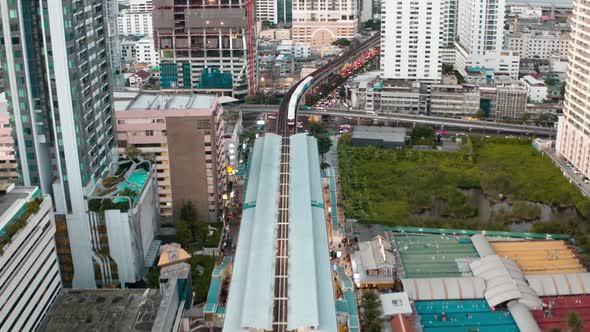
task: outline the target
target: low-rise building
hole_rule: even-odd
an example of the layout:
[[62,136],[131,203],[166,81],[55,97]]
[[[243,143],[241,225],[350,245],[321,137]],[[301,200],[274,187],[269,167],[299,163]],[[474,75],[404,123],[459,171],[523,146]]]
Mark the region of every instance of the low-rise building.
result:
[[140,94],[131,101],[116,104],[117,135],[120,153],[124,153],[126,147],[132,145],[154,156],[160,204],[159,208],[161,216],[170,217],[178,213],[185,202],[191,201],[195,207],[201,220],[216,221],[220,216],[222,205],[222,197],[226,189],[226,159],[223,141],[224,130],[223,109],[215,95],[170,94]]
[[143,64],[149,66],[159,66],[159,54],[155,51],[154,46],[153,38],[148,36],[143,37],[127,37],[120,41],[121,51],[121,61],[123,65],[127,66],[135,64]]
[[151,75],[151,73],[147,71],[143,70],[140,70],[130,75],[128,79],[130,88],[131,87],[138,88],[142,86],[148,81]]
[[528,93],[522,81],[514,80],[508,80],[496,82],[496,105],[494,115],[497,118],[507,118],[516,119],[522,117],[522,115],[526,113],[526,108],[528,96]]
[[548,89],[544,81],[529,75],[522,77],[521,81],[525,83],[524,84],[528,93],[528,97],[531,102],[540,103],[545,102],[548,98]]
[[22,187],[5,183],[0,185],[0,272],[0,294],[2,298],[2,304],[0,308],[0,331],[36,331],[48,310],[62,288],[58,259],[54,237],[56,229],[51,196],[43,195],[39,187]]
[[184,313],[192,304],[191,266],[185,262],[162,268],[160,275],[160,289],[132,289],[62,290],[41,325],[40,331],[49,332],[76,331],[145,331],[160,332],[165,331],[176,332],[189,330],[189,321],[184,317]]
[[479,89],[475,85],[443,84],[434,84],[430,86],[430,114],[434,115],[451,116],[458,116],[475,115],[480,109],[480,96]]
[[357,126],[353,128],[351,145],[360,147],[373,146],[384,148],[399,149],[403,149],[405,146],[406,129],[404,128],[383,127],[363,126]]
[[353,278],[357,288],[393,288],[395,261],[390,241],[379,235],[369,241],[359,242],[358,249],[351,255],[351,261],[353,272]]
[[529,30],[526,32],[509,32],[505,34],[504,47],[509,50],[518,51],[520,54],[521,58],[531,58],[548,59],[552,56],[567,57],[568,47],[570,39],[570,35],[569,31],[562,31],[557,29],[549,30]]

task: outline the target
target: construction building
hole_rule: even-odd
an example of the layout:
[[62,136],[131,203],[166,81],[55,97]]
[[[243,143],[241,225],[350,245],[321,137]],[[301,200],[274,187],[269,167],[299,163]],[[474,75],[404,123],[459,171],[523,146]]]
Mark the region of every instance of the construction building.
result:
[[160,89],[165,90],[184,90],[227,95],[237,98],[243,98],[248,95],[253,95],[256,88],[256,76],[255,17],[253,0],[238,0],[229,2],[220,0],[187,2],[180,2],[172,0],[154,0],[152,13],[155,45],[160,61]]

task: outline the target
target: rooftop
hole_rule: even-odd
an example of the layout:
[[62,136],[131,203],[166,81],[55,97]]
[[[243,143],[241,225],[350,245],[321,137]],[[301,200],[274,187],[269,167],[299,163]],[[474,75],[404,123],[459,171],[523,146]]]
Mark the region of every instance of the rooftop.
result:
[[159,290],[145,289],[125,289],[75,290],[63,289],[56,299],[41,325],[41,331],[50,332],[77,331],[151,331],[155,321],[160,304],[161,298]]
[[184,250],[180,245],[175,243],[170,244],[162,245],[159,249],[160,254],[158,263],[158,267],[162,267],[170,265],[189,260],[192,256]]
[[586,295],[582,296],[572,296],[546,297],[542,298],[543,302],[547,305],[547,308],[540,310],[532,311],[533,316],[539,326],[543,331],[547,331],[553,328],[559,328],[566,332],[568,328],[567,323],[567,318],[570,312],[574,311],[578,313],[582,321],[587,325],[590,320],[590,295]]
[[412,309],[409,298],[407,293],[403,292],[398,292],[396,293],[390,293],[380,294],[380,298],[382,310],[382,314],[386,317],[389,317],[400,314],[406,315],[412,313]]
[[217,102],[217,98],[215,95],[203,94],[163,94],[165,93],[151,94],[144,93],[141,94],[127,106],[126,110],[157,110],[174,109],[178,110],[199,109],[206,109],[208,110],[214,107]]
[[424,332],[450,332],[465,331],[494,332],[498,331],[507,332],[519,332],[517,325],[509,312],[504,309],[491,310],[485,300],[463,300],[461,301],[416,301],[415,306]]
[[405,142],[406,130],[405,128],[383,127],[361,126],[354,127],[352,135],[353,139],[363,139],[382,140],[386,142]]
[[[392,283],[392,269],[395,267],[394,256],[392,252],[391,243],[380,235],[379,235],[370,241],[359,242],[359,250],[355,251],[352,257],[352,263],[355,282],[368,283],[383,282]],[[369,271],[374,271],[379,269],[381,273],[372,273]]]
[[[233,270],[224,325],[224,331],[241,331],[249,328],[272,329],[274,305],[276,228],[277,223],[280,165],[280,157],[282,137],[272,134],[268,134],[256,141],[249,162],[248,178],[238,245]],[[304,134],[290,136],[290,169],[291,179],[298,179],[290,182],[289,209],[290,220],[289,235],[289,270],[303,272],[288,275],[288,295],[286,322],[288,330],[311,327],[324,331],[336,331],[336,307],[333,294],[332,273],[330,267],[321,182],[319,164],[319,156],[315,139]]]
[[499,242],[489,241],[497,255],[507,257],[515,261],[525,274],[545,274],[566,273],[587,272],[564,241],[540,240],[536,241],[519,241]]
[[[26,209],[26,203],[32,199],[41,195],[41,190],[37,187],[29,187],[8,185],[7,187],[0,191],[0,235],[5,234],[7,226],[12,222],[22,215],[23,215]],[[1,193],[7,191],[3,194]]]
[[472,244],[468,242],[461,242],[457,237],[441,235],[436,236],[428,235],[396,235],[394,238],[397,244],[398,251],[406,274],[406,278],[443,277],[451,277],[472,276],[467,260],[468,257],[472,258],[479,257]]

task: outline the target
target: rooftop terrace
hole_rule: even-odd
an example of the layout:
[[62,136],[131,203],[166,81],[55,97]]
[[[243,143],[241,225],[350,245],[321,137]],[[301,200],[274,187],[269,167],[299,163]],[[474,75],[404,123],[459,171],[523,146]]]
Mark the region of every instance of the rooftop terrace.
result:
[[415,306],[424,332],[466,332],[470,331],[489,332],[517,332],[519,331],[514,320],[508,311],[499,309],[492,311],[489,307],[485,300],[464,300],[462,301],[416,301]]
[[467,257],[473,258],[479,256],[471,243],[467,242],[459,242],[458,238],[454,236],[436,235],[438,236],[426,235],[395,235],[394,240],[396,241],[399,254],[406,274],[405,278],[446,277],[450,277],[473,276],[467,262]]
[[499,242],[489,242],[497,255],[510,258],[516,262],[525,274],[544,274],[567,273],[587,272],[575,256],[573,252],[569,249],[564,241],[547,241],[542,240],[538,241],[521,241]]

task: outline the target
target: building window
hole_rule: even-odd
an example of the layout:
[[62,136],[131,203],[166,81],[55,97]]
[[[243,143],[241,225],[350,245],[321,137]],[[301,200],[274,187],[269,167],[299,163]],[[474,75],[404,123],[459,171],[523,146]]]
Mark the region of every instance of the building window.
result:
[[153,130],[146,130],[145,132],[145,136],[153,136],[154,134]]

